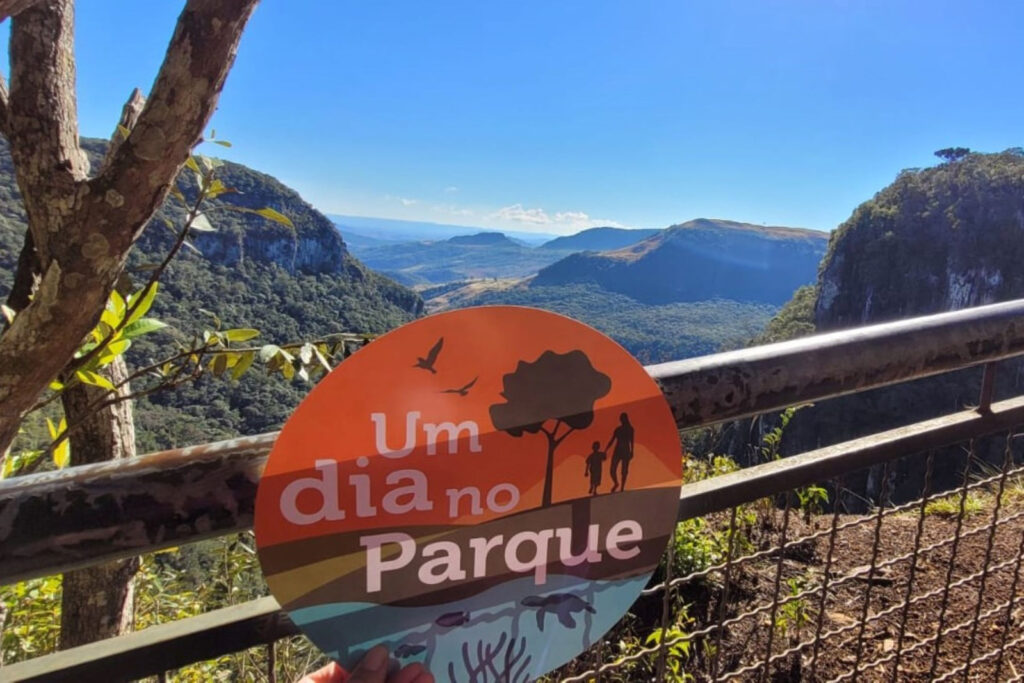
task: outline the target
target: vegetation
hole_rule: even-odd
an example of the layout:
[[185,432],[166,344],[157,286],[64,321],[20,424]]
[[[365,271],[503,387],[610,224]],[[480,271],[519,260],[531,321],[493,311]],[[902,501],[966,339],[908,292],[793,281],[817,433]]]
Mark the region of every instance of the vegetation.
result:
[[[294,232],[250,213],[223,210],[210,215],[216,231],[198,234],[193,249],[184,249],[167,268],[149,314],[169,326],[148,338],[135,339],[127,354],[132,364],[139,367],[166,356],[169,346],[191,339],[214,327],[259,329],[258,345],[328,338],[338,333],[380,334],[412,318],[422,310],[422,302],[416,294],[373,272],[348,255],[332,224],[274,178],[226,161],[217,170],[223,183],[244,193],[230,196],[230,204],[249,208],[272,206],[287,214],[294,224]],[[268,431],[279,427],[310,386],[300,375],[288,381],[261,373],[248,373],[235,382],[208,377],[170,391],[139,398],[135,409],[139,448],[148,451]],[[5,143],[0,139],[0,297],[8,293],[20,244],[24,217]],[[147,278],[150,266],[171,248],[175,236],[164,228],[164,219],[180,224],[183,211],[172,200],[160,209],[129,259],[128,277]],[[83,145],[97,164],[105,149],[104,141],[84,140]],[[195,180],[186,172],[180,180],[187,197],[194,197]],[[45,437],[37,421],[26,434],[35,445]],[[213,205],[225,206],[219,198]]]
[[716,300],[688,303],[676,303],[656,306],[646,305],[624,295],[606,291],[594,285],[573,284],[562,286],[540,287],[520,287],[482,292],[459,302],[459,307],[498,304],[533,306],[572,317],[590,325],[615,339],[642,363],[653,363],[695,356],[741,346],[764,326],[774,311],[771,306],[724,300]]
[[796,290],[791,298],[770,320],[764,330],[752,339],[751,345],[758,345],[785,341],[813,334],[816,330],[814,322],[814,308],[818,295],[818,288],[814,285],[806,285]]

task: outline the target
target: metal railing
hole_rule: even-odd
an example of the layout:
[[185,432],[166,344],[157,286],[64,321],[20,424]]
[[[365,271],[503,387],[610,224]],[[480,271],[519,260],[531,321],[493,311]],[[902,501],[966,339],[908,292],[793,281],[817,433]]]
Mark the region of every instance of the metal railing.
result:
[[[700,680],[927,680],[949,678],[992,680],[1024,670],[1019,635],[1014,633],[1024,532],[1024,514],[1007,501],[1017,489],[1014,429],[1024,423],[1024,397],[992,402],[996,361],[1024,354],[1024,301],[1016,301],[652,366],[647,370],[660,384],[682,430],[695,429],[800,404],[976,366],[986,366],[978,408],[904,426],[685,485],[680,494],[679,521],[702,520],[698,536],[720,547],[721,560],[674,578],[676,543],[671,544],[662,582],[647,589],[641,601],[656,601],[662,638],[654,645],[615,642],[615,633],[559,673],[568,680],[662,680],[685,672]],[[14,582],[244,530],[251,526],[256,485],[275,433],[0,482],[0,583]],[[137,679],[248,647],[266,646],[297,631],[272,598],[263,599],[1,668],[0,678],[50,680]],[[928,452],[917,500],[892,504],[885,490],[900,460]],[[966,443],[962,483],[952,494],[932,490],[936,449]],[[882,469],[880,502],[863,514],[849,514],[841,501],[855,494],[846,483],[863,471]],[[979,479],[975,441],[997,433],[1005,438],[1004,463]],[[830,500],[830,513],[802,516],[799,495],[818,485]],[[845,547],[868,548],[853,565]],[[972,508],[983,498],[986,508],[979,514]],[[942,503],[947,516],[933,512]]]

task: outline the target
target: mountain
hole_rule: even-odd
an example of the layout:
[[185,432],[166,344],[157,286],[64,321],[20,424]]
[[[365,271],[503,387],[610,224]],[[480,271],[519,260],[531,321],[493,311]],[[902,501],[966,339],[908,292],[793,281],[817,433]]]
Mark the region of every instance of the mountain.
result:
[[716,219],[698,219],[667,228],[631,246],[612,251],[575,253],[541,270],[531,283],[532,287],[565,285],[575,283],[592,283],[608,291],[621,293],[644,303],[692,302],[718,298],[780,305],[790,298],[795,289],[813,281],[829,235],[819,231],[780,227],[767,227]]
[[[488,228],[468,226],[372,217],[328,214],[329,218],[336,224],[343,235],[350,231],[355,232],[363,236],[394,242],[429,241],[441,240],[456,236],[487,232]],[[513,231],[506,234],[529,245],[539,245],[558,236],[549,233],[529,232],[517,232]]]
[[510,247],[523,246],[522,244],[510,239],[504,234],[500,232],[482,232],[471,235],[456,236],[447,240],[448,244],[456,245],[471,246]]
[[654,235],[661,230],[655,229],[630,229],[610,227],[596,227],[587,229],[573,235],[558,237],[542,244],[540,248],[574,252],[585,251],[605,251],[617,249],[628,246]]
[[359,258],[370,267],[408,286],[421,286],[474,279],[522,277],[529,275],[565,256],[566,252],[533,248],[519,243],[502,233],[482,232],[472,235],[456,236],[443,241],[390,242],[352,248]]
[[[971,154],[961,160],[900,173],[893,183],[859,206],[833,234],[815,286],[801,290],[768,327],[773,340],[934,313],[1024,297],[1024,165],[1024,151],[1017,149],[997,154]],[[977,404],[981,369],[971,369],[832,400],[800,411],[787,428],[783,443],[784,453],[795,453],[960,410]],[[897,501],[918,493],[924,472],[923,457],[904,459],[890,473]],[[936,450],[936,488],[948,488],[962,481],[963,448]],[[1018,361],[1004,361],[997,376],[996,397],[1020,394],[1023,365]],[[992,464],[1001,463],[1006,440],[998,438],[976,442],[978,457]],[[870,498],[877,496],[882,483],[878,471],[844,485]],[[749,452],[751,444],[744,437],[734,441],[729,450],[737,454]],[[741,426],[736,434],[751,433],[749,426]]]
[[[319,337],[336,332],[382,333],[423,313],[423,301],[416,293],[364,267],[349,251],[331,221],[271,176],[225,161],[217,172],[224,184],[242,191],[213,201],[212,206],[272,207],[292,219],[294,230],[251,214],[230,211],[206,210],[215,232],[196,233],[194,243],[199,253],[183,249],[165,272],[151,314],[172,326],[169,330],[137,339],[128,353],[130,365],[163,358],[174,351],[174,336],[198,333],[215,325],[214,316],[226,327],[259,328],[262,336],[253,343],[288,342]],[[139,400],[135,412],[141,450],[149,450],[267,431],[279,426],[310,387],[251,371],[238,382],[209,378]],[[25,230],[25,214],[18,195],[7,143],[0,138],[0,297],[6,297]],[[145,264],[160,260],[175,236],[164,227],[164,218],[179,226],[184,209],[170,198],[150,223],[130,256],[127,273],[141,282],[146,278]],[[105,153],[105,141],[84,139],[82,143],[95,166]],[[188,172],[178,179],[186,197],[194,196],[195,184]]]

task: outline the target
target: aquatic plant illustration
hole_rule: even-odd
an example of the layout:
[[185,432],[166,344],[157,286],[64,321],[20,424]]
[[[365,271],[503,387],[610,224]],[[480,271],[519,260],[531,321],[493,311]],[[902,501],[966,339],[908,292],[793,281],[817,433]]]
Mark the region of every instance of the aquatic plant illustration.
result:
[[463,644],[461,650],[464,676],[457,675],[455,663],[451,662],[447,667],[450,683],[462,683],[466,680],[470,683],[527,683],[530,679],[528,669],[533,657],[526,654],[527,638],[511,639],[503,632],[497,643],[492,644],[478,641],[473,652],[468,641]]

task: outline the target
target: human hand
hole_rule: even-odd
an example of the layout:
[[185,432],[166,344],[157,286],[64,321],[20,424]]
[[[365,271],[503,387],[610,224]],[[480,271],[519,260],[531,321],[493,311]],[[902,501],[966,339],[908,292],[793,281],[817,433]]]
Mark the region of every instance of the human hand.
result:
[[383,646],[379,645],[370,649],[352,672],[348,673],[335,661],[322,668],[303,677],[296,683],[434,683],[435,679],[422,664],[417,662],[406,666],[393,674],[388,675],[388,650]]

